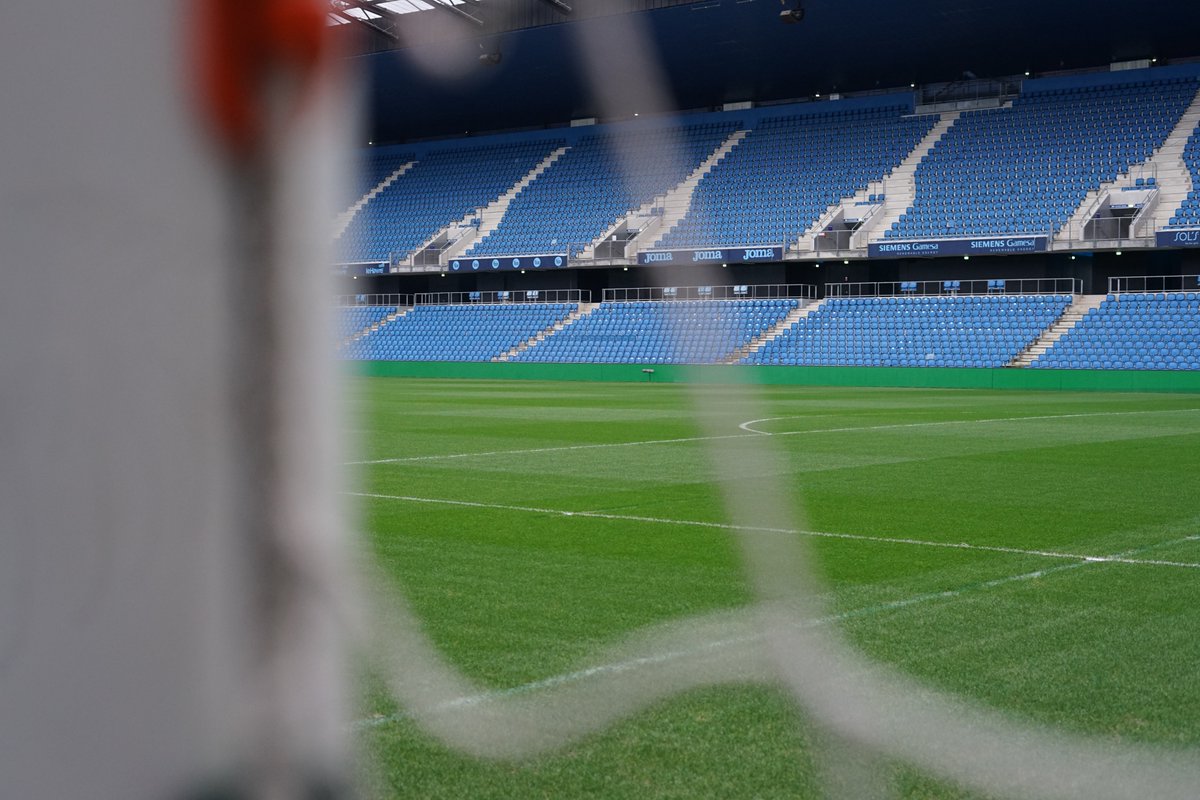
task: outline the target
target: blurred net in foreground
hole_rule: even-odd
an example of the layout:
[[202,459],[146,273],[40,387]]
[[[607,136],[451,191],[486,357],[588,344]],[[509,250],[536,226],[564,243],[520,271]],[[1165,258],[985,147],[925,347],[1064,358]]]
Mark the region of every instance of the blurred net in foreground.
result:
[[[193,22],[178,4],[125,0],[100,6],[50,1],[8,10],[0,34],[0,62],[6,75],[37,75],[37,80],[6,80],[0,94],[10,114],[4,133],[0,242],[7,266],[0,308],[5,360],[3,478],[0,485],[0,766],[5,796],[25,798],[158,798],[229,783],[247,797],[290,798],[340,783],[347,744],[344,674],[353,586],[341,550],[335,372],[326,335],[329,206],[347,116],[337,89],[321,82],[301,110],[285,114],[268,101],[264,147],[234,158],[197,132],[195,108],[181,90],[179,32]],[[721,491],[758,602],[746,611],[685,620],[636,634],[588,663],[630,665],[625,670],[584,669],[579,680],[508,698],[482,693],[440,657],[402,600],[364,565],[371,647],[381,652],[396,698],[428,729],[449,745],[480,757],[517,759],[554,749],[681,690],[731,680],[755,680],[785,686],[828,736],[827,772],[859,798],[883,793],[861,762],[894,757],[990,794],[1056,798],[1195,797],[1200,771],[1195,754],[1114,745],[1014,723],[957,699],[942,697],[858,656],[824,620],[804,549],[793,537],[756,537],[735,530],[799,529],[800,510],[780,504],[787,494],[767,478],[754,482],[724,480]],[[593,68],[602,47],[580,28],[579,49],[600,108],[637,90],[647,110],[671,109],[646,32],[628,15],[621,40],[643,81],[617,82]],[[775,457],[769,436],[712,439],[708,456],[727,479]],[[727,414],[698,415],[708,435],[723,435],[757,413],[754,386]],[[706,389],[696,385],[693,402],[704,406]]]

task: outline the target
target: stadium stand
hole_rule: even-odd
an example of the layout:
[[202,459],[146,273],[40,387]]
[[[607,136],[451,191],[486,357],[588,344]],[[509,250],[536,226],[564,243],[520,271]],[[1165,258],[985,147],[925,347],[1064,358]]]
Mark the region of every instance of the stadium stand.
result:
[[549,169],[515,198],[497,228],[472,246],[463,257],[566,253],[574,257],[620,218],[678,184],[740,126],[736,120],[724,122],[660,128],[616,130],[585,136]]
[[661,237],[655,246],[665,248],[719,246],[779,245],[794,242],[832,205],[883,178],[905,158],[936,123],[936,114],[912,118],[910,105],[769,118],[756,125],[739,146],[700,181],[685,219]]
[[1009,363],[1064,312],[1071,302],[1071,295],[991,295],[975,296],[832,298],[744,358],[740,363],[765,365],[935,367],[1002,367]]
[[[482,361],[503,357],[539,334],[560,325],[539,342],[511,356],[512,361],[574,363],[707,364],[734,361],[744,364],[792,366],[1005,367],[1057,322],[1071,304],[1072,295],[987,295],[908,296],[828,299],[764,342],[762,338],[802,306],[795,299],[606,302],[572,320],[581,307],[574,303],[527,303],[507,305],[423,305],[392,321],[397,306],[351,306],[340,310],[339,330],[345,358],[372,360]],[[1110,295],[1030,364],[1033,368],[1170,370],[1200,370],[1200,292],[1177,292]]]
[[[595,240],[628,214],[666,196],[738,130],[745,137],[706,172],[665,229],[646,235],[657,248],[778,245],[794,244],[830,208],[857,195],[868,205],[883,201],[865,194],[894,171],[938,122],[934,113],[914,117],[912,104],[891,96],[876,105],[849,106],[848,110],[803,109],[771,115],[755,110],[706,116],[704,122],[624,123],[550,137],[536,134],[510,134],[484,145],[457,141],[410,153],[368,155],[356,192],[364,193],[409,160],[417,163],[349,219],[341,238],[342,260],[372,262],[406,258],[439,230],[503,196],[553,151],[565,147],[563,155],[513,198],[498,221],[455,258],[586,253]],[[1200,89],[1200,77],[1175,73],[1156,77],[1139,78],[1048,79],[1034,82],[1008,107],[963,112],[915,168],[912,204],[872,241],[1000,235],[1050,235],[1060,232],[1092,191],[1131,172],[1161,148]],[[1200,226],[1200,126],[1196,127],[1182,154],[1192,190],[1161,224],[1172,228]],[[1143,175],[1133,189],[1154,186],[1157,178]]]
[[1086,315],[1043,355],[1033,362],[1032,368],[1159,370],[1200,370],[1200,292],[1173,292],[1109,295],[1100,306]]
[[1012,234],[1055,235],[1089,192],[1150,157],[1178,122],[1200,86],[1194,77],[1177,77],[1159,80],[1146,80],[1115,86],[1093,86],[1030,92],[1019,97],[1010,108],[966,112],[916,169],[916,201],[883,236],[894,239]]
[[579,308],[575,303],[524,303],[508,305],[419,305],[399,319],[349,344],[342,352],[346,358],[363,360],[468,361],[485,361],[496,358],[566,318]]
[[517,356],[514,360],[548,362],[675,364],[717,363],[784,319],[800,302],[793,299],[763,300],[706,300],[606,302],[573,324]]
[[[1179,208],[1169,221],[1168,227],[1176,228],[1185,227],[1200,227],[1200,189],[1192,188]],[[1190,137],[1183,151],[1182,158],[1190,178],[1192,187],[1200,187],[1200,125],[1198,125]]]
[[428,153],[411,169],[377,196],[358,213],[342,235],[342,258],[347,261],[378,261],[405,257],[445,225],[463,218],[497,198],[530,171],[555,148],[564,144],[561,140],[540,139],[512,142],[479,147],[457,147]]

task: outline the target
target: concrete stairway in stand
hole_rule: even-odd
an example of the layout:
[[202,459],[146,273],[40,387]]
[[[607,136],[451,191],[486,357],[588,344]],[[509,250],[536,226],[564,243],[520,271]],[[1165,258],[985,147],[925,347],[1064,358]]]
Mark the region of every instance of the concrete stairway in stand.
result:
[[413,307],[401,307],[396,311],[386,316],[379,321],[355,333],[342,341],[341,347],[344,347],[353,342],[371,335],[391,323],[401,318],[411,311]]
[[[939,120],[913,150],[883,181],[884,202],[878,212],[851,237],[851,249],[866,249],[869,239],[878,239],[913,205],[916,196],[915,173],[920,163],[960,118],[962,112],[948,112],[939,115]],[[815,249],[812,243],[814,235],[821,230],[820,221],[801,238],[801,247],[807,246],[809,250]]]
[[1159,186],[1158,201],[1150,217],[1149,225],[1142,235],[1151,235],[1153,231],[1165,227],[1187,196],[1195,187],[1182,155],[1189,139],[1200,130],[1200,91],[1163,145],[1155,155],[1153,160],[1157,167],[1156,179]]
[[495,362],[508,361],[524,351],[536,346],[547,338],[569,326],[591,313],[598,307],[599,303],[579,303],[577,310],[570,313],[566,318],[539,332],[534,336],[506,352],[490,359]]
[[1107,295],[1079,295],[1054,324],[1044,331],[1040,337],[1006,366],[1012,367],[1028,367],[1049,349],[1091,311],[1098,307],[1105,299]]
[[[649,202],[618,222],[589,245],[583,252],[584,257],[591,258],[597,245],[615,232],[623,223],[634,229],[640,229],[638,235],[631,240],[636,250],[647,249],[679,223],[689,212],[696,189],[703,178],[736,147],[743,141],[750,131],[739,130],[732,133],[680,183],[662,196]],[[652,214],[652,208],[661,205],[662,214]]]
[[801,301],[801,306],[793,310],[781,320],[752,341],[740,347],[722,359],[721,364],[736,364],[743,358],[759,350],[767,343],[776,338],[803,318],[820,308],[824,304],[825,299],[817,301]]
[[417,161],[409,161],[386,177],[365,194],[348,209],[337,216],[335,222],[333,239],[341,237],[356,214],[369,202],[415,165]]
[[1192,187],[1191,177],[1182,159],[1182,154],[1188,140],[1200,122],[1200,91],[1163,144],[1148,160],[1139,165],[1132,165],[1128,173],[1089,192],[1055,237],[1055,244],[1067,245],[1082,240],[1085,225],[1096,212],[1099,200],[1109,191],[1132,183],[1131,177],[1140,174],[1155,177],[1158,190],[1154,207],[1143,224],[1134,232],[1134,236],[1149,236],[1160,227],[1165,226]]
[[442,235],[457,228],[463,231],[461,236],[447,247],[442,256],[443,264],[461,254],[473,244],[487,237],[498,227],[513,200],[531,183],[539,177],[570,149],[566,146],[561,146],[553,151],[505,193],[487,205],[479,215],[480,223],[477,228],[468,224],[470,219],[474,217],[473,213],[441,230],[414,252],[419,252]]

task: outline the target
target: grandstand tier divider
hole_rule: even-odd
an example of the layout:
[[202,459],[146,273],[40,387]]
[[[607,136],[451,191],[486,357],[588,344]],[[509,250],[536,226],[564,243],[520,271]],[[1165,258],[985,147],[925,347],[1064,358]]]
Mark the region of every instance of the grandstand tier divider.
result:
[[[446,239],[445,247],[439,250],[436,259],[428,259],[439,269],[444,267],[454,258],[459,255],[476,241],[485,237],[498,227],[513,200],[527,187],[555,164],[570,148],[564,145],[554,150],[504,193],[477,212],[472,212],[461,219],[450,223],[427,240],[406,262],[409,267],[422,263],[422,255],[441,240]],[[472,224],[471,220],[478,215],[479,225]],[[451,239],[455,233],[459,234]]]
[[1155,181],[1153,207],[1147,209],[1131,232],[1130,239],[1145,239],[1148,246],[1153,244],[1154,231],[1165,224],[1192,188],[1191,177],[1181,156],[1190,136],[1200,121],[1200,90],[1189,106],[1164,142],[1149,159],[1130,167],[1128,171],[1090,191],[1053,241],[1051,248],[1074,248],[1087,238],[1085,227],[1101,208],[1106,195],[1132,184],[1136,177],[1153,177]]
[[[696,189],[706,175],[744,140],[751,130],[744,129],[733,132],[694,170],[681,182],[662,197],[648,202],[624,220],[620,221],[591,244],[584,254],[593,258],[596,246],[608,236],[613,235],[623,223],[629,228],[631,222],[645,221],[639,227],[636,235],[629,240],[625,254],[627,258],[636,258],[636,254],[647,245],[652,245],[661,234],[665,234],[685,217],[690,209]],[[651,212],[656,205],[662,209],[658,215]]]
[[739,347],[723,359],[720,363],[727,364],[736,364],[751,354],[756,352],[769,342],[775,339],[785,331],[796,325],[799,320],[820,309],[825,299],[814,301],[801,300],[802,305],[790,311],[785,317],[751,341]]
[[416,164],[417,160],[411,160],[389,174],[369,190],[346,210],[338,215],[335,221],[333,239],[340,238],[357,213],[372,200],[403,175]]
[[[912,204],[916,195],[915,173],[920,164],[934,147],[943,139],[961,117],[961,112],[947,112],[939,115],[939,120],[901,163],[884,181],[884,202],[879,211],[851,237],[850,250],[865,251],[869,241],[874,239],[877,232],[886,230],[904,214]],[[815,235],[821,231],[819,223],[804,234],[798,246],[802,250],[816,251]]]
[[547,339],[590,314],[598,307],[600,303],[586,302],[579,302],[575,310],[570,313],[566,318],[557,321],[532,337],[502,354],[491,360],[505,362],[536,346]]
[[1085,317],[1100,305],[1105,300],[1105,295],[1080,295],[1075,297],[1072,303],[1056,321],[1048,328],[1028,347],[1007,365],[1010,367],[1021,368],[1028,367],[1080,322]]

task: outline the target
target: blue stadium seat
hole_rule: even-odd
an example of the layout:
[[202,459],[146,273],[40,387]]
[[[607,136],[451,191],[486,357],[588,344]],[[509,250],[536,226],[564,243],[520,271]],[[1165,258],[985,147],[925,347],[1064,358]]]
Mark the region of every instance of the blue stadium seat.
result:
[[1034,368],[1162,370],[1196,369],[1200,351],[1200,296],[1195,292],[1109,294],[1101,305],[1086,315],[1033,364]]
[[1066,295],[1017,296],[992,294],[980,296],[954,296],[861,298],[831,298],[756,351],[741,360],[750,364],[928,367],[1002,367],[1012,361],[1061,316],[1072,299]]

